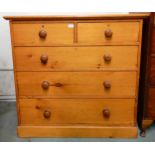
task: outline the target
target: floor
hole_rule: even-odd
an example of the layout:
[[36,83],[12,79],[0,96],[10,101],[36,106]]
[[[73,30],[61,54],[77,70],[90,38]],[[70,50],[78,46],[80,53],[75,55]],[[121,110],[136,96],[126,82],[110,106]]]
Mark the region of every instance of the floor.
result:
[[17,137],[16,132],[17,119],[16,112],[16,107],[15,102],[0,102],[0,142],[125,142],[129,141],[134,142],[155,142],[155,125],[153,125],[147,130],[145,139],[139,136],[137,139],[121,139],[103,138],[21,138]]

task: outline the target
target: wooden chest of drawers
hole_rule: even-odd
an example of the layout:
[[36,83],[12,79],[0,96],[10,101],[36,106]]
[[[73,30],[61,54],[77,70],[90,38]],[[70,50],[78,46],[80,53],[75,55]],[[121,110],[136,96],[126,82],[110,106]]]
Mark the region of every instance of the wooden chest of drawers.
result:
[[64,17],[4,17],[10,21],[13,55],[14,69],[16,85],[17,104],[18,116],[18,134],[22,137],[137,137],[136,119],[137,97],[139,78],[139,70],[141,47],[142,26],[144,15],[128,14],[130,15],[116,15],[118,16],[109,15],[98,16]]
[[145,129],[151,125],[155,119],[155,13],[151,13],[149,17],[148,18],[144,20],[143,37],[142,55],[141,68],[140,88],[139,95],[139,108],[138,106],[139,112],[138,117],[139,127],[140,127],[142,131],[141,135],[144,136],[145,136]]

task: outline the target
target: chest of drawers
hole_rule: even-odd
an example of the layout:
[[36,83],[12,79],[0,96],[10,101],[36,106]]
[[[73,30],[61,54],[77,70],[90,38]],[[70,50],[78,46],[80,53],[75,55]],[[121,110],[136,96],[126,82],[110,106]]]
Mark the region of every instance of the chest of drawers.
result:
[[12,42],[14,69],[16,87],[18,122],[18,135],[22,137],[125,137],[137,137],[137,132],[136,121],[137,97],[139,78],[139,69],[141,50],[141,40],[143,19],[146,15],[128,14],[126,15],[113,15],[70,17],[53,17],[4,17],[10,20],[10,25]]
[[145,136],[145,129],[151,125],[155,119],[155,13],[151,13],[149,17],[148,18],[144,20],[143,33],[143,41],[142,52],[141,71],[140,85],[139,98],[139,103],[138,110],[139,108],[138,120],[139,126],[141,129],[142,130],[141,135],[144,136]]

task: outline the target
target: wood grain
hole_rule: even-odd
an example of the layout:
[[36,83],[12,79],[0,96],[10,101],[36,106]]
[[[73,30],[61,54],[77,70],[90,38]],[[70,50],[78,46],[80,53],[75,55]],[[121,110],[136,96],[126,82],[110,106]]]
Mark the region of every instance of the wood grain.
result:
[[[139,40],[138,36],[139,36],[140,23],[138,22],[110,22],[108,23],[79,23],[78,26],[78,42],[81,43],[95,43],[112,42],[138,42]],[[113,33],[112,38],[106,38],[104,33],[105,31],[110,29]]]
[[[16,88],[18,116],[18,134],[22,137],[112,137],[116,138],[121,137],[126,138],[137,137],[136,118],[137,87],[138,86],[141,42],[142,20],[148,17],[148,14],[129,14],[127,15],[119,15],[79,16],[54,16],[44,17],[40,16],[36,17],[32,16],[21,17],[3,17],[10,20],[14,68]],[[108,37],[112,35],[111,39],[105,38],[105,29],[108,33]],[[110,62],[105,62],[105,54],[107,59],[111,58]],[[38,35],[42,29],[42,35]]]
[[68,138],[66,137],[83,138],[90,138],[88,137],[97,138],[136,138],[138,134],[138,131],[136,127],[130,127],[132,126],[126,127],[118,127],[114,126],[110,127],[96,126],[44,126],[18,126],[17,132],[20,137],[61,137]]
[[[97,46],[98,47],[15,47],[14,54],[15,54],[16,70],[19,71],[48,71],[61,70],[59,71],[66,70],[92,70],[113,69],[137,69],[138,64],[137,59],[139,53],[138,52],[138,46],[106,46],[101,47]],[[48,58],[48,60],[46,64],[41,63],[40,58],[42,55],[46,55]],[[108,56],[106,55],[111,56],[112,60],[108,62],[104,60],[104,56]]]
[[[21,113],[21,125],[44,125],[49,126],[47,125],[62,124],[60,125],[67,124],[92,124],[110,126],[135,126],[134,117],[135,100],[133,99],[20,99],[19,101]],[[103,112],[107,108],[110,112],[110,117],[108,118],[104,117]],[[47,119],[47,118],[44,117],[44,112],[47,110],[51,112],[51,117]]]
[[[35,97],[40,96],[61,96],[59,97],[66,96],[92,96],[113,97],[134,97],[136,96],[135,91],[136,93],[136,72],[17,72],[17,76],[19,92],[19,96],[31,96]],[[60,83],[63,85],[59,87],[53,86],[48,86],[50,87],[46,90],[45,91],[42,87],[42,83],[43,81],[47,81],[52,85],[57,84],[55,83]],[[111,84],[111,88],[107,90],[108,89],[105,89],[103,85],[104,81],[109,81]]]
[[110,19],[115,20],[122,19],[120,20],[125,19],[141,19],[149,17],[150,13],[148,12],[144,13],[133,13],[127,14],[129,13],[121,14],[89,14],[73,15],[68,15],[64,16],[64,15],[43,16],[5,16],[4,19],[16,21],[33,21],[52,20],[52,21],[59,20],[105,20]]
[[[47,44],[60,44],[58,43],[64,44],[73,43],[74,29],[74,27],[69,29],[68,24],[73,24],[71,23],[61,23],[41,24],[32,24],[26,23],[28,24],[13,24],[12,28],[14,35],[14,44],[22,44],[26,43],[30,45],[40,45],[44,46]],[[39,34],[39,33],[41,30],[45,30],[47,33],[47,37],[44,39],[40,39]]]

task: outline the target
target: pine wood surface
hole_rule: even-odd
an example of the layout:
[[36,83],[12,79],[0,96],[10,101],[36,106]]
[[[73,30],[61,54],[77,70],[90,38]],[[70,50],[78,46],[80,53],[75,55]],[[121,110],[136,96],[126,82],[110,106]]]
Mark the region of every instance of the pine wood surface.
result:
[[[39,16],[23,17],[3,17],[10,20],[10,26],[12,43],[15,80],[17,102],[18,124],[18,135],[22,137],[110,137],[119,138],[136,137],[137,133],[136,122],[137,96],[139,81],[139,72],[141,49],[141,40],[143,19],[148,17],[148,14],[130,14],[126,15],[117,15],[85,16],[81,17],[73,16],[64,17],[60,16],[44,17]],[[110,112],[110,116],[108,120],[104,118],[103,113],[104,108],[109,108]],[[47,110],[51,110],[51,116],[48,120],[43,117],[43,112]],[[42,88],[42,81],[47,81],[51,84],[47,90]],[[45,54],[48,56],[48,61],[44,65],[41,61],[41,56]],[[43,29],[47,34],[44,39],[39,38],[39,34]],[[110,89],[105,89],[104,84],[105,80],[111,83]],[[112,37],[108,38],[105,35],[105,31],[112,31]],[[104,59],[105,55],[110,55],[111,61],[107,63]]]
[[[99,71],[104,69],[108,70],[109,69],[113,69],[117,70],[121,69],[128,70],[136,70],[138,65],[137,58],[138,60],[139,51],[138,46],[97,46],[93,47],[15,47],[14,54],[15,55],[16,71],[53,71],[58,70],[56,71],[82,70],[94,70]],[[48,58],[48,60],[46,64],[42,63],[40,59],[42,55],[46,55]],[[111,56],[111,61],[107,61],[103,58],[107,56]]]

